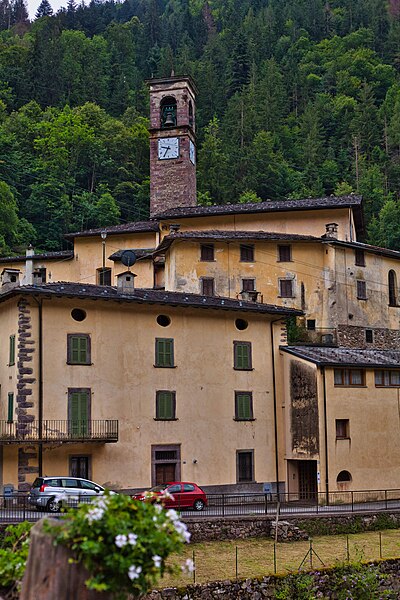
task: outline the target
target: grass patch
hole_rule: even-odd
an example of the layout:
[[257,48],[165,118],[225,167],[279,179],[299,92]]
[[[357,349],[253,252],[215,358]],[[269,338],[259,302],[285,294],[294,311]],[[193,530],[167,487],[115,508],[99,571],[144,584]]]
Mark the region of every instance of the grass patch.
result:
[[[195,578],[197,583],[204,583],[219,580],[231,580],[249,578],[258,578],[275,573],[274,554],[274,541],[266,538],[259,538],[235,541],[213,541],[186,545],[183,555],[184,559],[194,557],[196,566]],[[349,555],[350,563],[356,563],[384,558],[396,558],[400,556],[400,530],[385,530],[379,536],[379,532],[366,532],[356,534],[314,537],[311,545],[327,568],[347,564]],[[277,543],[276,548],[276,573],[283,575],[297,571],[310,548],[310,543],[305,540],[287,543]],[[193,574],[178,577],[164,577],[159,587],[180,587],[193,583]],[[312,565],[308,556],[301,570],[319,569],[323,565],[313,553]],[[170,559],[178,564],[182,564],[182,556]],[[237,574],[236,571],[236,547],[237,549]]]

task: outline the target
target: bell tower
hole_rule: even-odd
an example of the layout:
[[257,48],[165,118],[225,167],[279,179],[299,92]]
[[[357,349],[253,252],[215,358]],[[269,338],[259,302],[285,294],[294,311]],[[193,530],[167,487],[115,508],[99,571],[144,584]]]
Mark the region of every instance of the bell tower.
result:
[[149,80],[150,100],[150,216],[156,216],[165,211],[180,207],[196,206],[196,148],[195,125],[195,101],[197,90],[191,78],[171,76],[167,78]]

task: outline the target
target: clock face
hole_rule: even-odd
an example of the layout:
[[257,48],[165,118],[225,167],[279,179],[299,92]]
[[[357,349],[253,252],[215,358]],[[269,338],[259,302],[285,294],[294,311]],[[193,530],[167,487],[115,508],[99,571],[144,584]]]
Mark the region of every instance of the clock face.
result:
[[189,152],[190,160],[194,165],[195,163],[196,158],[195,155],[195,148],[194,144],[190,139],[189,148]]
[[171,137],[169,138],[162,138],[158,140],[158,158],[161,160],[179,158],[179,139],[176,137]]

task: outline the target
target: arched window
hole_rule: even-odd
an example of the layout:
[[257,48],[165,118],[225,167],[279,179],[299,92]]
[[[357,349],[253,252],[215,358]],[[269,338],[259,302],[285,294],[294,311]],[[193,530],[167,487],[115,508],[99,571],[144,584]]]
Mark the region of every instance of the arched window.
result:
[[166,97],[161,101],[160,108],[160,118],[161,128],[166,128],[175,127],[177,124],[177,103],[175,97]]
[[350,482],[352,479],[351,475],[348,471],[344,470],[340,472],[337,477],[337,483],[341,483]]
[[390,270],[388,274],[389,299],[389,306],[397,306],[397,279],[395,271],[391,270]]

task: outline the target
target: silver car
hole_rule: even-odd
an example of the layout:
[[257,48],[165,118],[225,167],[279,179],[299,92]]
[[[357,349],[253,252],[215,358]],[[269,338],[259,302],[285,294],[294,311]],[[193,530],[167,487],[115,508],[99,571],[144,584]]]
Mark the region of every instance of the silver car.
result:
[[28,502],[39,510],[46,510],[52,512],[58,512],[63,505],[68,506],[75,506],[80,502],[90,502],[93,497],[103,495],[105,491],[105,488],[96,483],[86,479],[74,477],[55,476],[49,477],[37,477],[32,485],[31,489],[28,496]]

